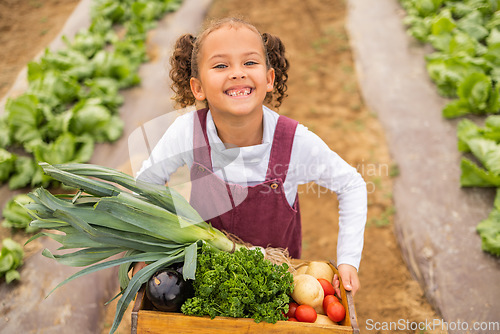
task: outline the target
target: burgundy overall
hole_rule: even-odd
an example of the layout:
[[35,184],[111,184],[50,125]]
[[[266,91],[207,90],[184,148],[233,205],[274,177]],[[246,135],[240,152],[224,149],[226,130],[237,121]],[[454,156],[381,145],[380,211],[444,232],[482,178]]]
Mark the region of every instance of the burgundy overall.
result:
[[275,131],[266,178],[264,182],[253,186],[246,187],[226,182],[213,173],[211,154],[206,127],[207,109],[198,110],[194,118],[194,135],[193,146],[194,162],[190,171],[192,184],[190,203],[200,214],[204,220],[211,223],[215,228],[234,234],[243,240],[255,246],[288,248],[290,255],[294,258],[300,258],[301,250],[301,224],[298,194],[292,208],[287,201],[283,187],[287,174],[295,131],[298,122],[283,116],[279,117]]

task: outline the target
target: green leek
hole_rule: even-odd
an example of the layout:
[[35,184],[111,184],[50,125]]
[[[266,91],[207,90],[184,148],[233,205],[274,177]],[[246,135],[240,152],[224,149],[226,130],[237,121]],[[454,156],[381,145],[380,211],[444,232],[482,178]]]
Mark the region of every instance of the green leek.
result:
[[[61,195],[55,196],[43,188],[34,189],[29,195],[33,202],[25,205],[32,219],[31,225],[38,228],[58,231],[63,233],[53,233],[45,230],[32,237],[28,242],[43,236],[49,237],[61,244],[60,249],[70,249],[74,252],[58,255],[44,249],[43,255],[65,265],[85,268],[60,283],[54,290],[72,280],[92,272],[119,265],[119,282],[122,290],[115,298],[121,296],[118,302],[114,321],[109,333],[115,332],[127,307],[142,285],[158,270],[177,262],[184,262],[183,274],[185,279],[194,279],[195,275],[197,252],[203,242],[207,243],[222,251],[229,252],[244,246],[235,244],[225,234],[203,221],[199,215],[181,195],[167,187],[141,182],[126,174],[110,168],[87,164],[72,164],[52,165],[41,163],[44,172],[64,184],[79,190],[76,195]],[[140,270],[130,280],[129,271],[135,262],[146,262],[148,265]],[[122,253],[122,258],[109,258]]]

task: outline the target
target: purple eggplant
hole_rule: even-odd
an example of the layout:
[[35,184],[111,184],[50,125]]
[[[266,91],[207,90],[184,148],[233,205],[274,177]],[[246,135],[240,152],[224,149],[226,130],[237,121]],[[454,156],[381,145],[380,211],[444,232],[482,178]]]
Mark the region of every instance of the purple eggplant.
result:
[[191,281],[185,281],[177,269],[168,268],[157,272],[148,280],[146,288],[146,295],[153,305],[160,311],[173,312],[179,312],[182,305],[187,299],[193,297],[194,291]]

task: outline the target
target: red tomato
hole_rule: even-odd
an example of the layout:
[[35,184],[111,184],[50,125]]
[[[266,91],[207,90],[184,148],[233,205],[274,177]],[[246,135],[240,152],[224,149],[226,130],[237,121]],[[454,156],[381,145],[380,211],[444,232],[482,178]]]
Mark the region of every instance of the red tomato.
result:
[[323,309],[325,312],[325,313],[327,312],[327,308],[329,304],[335,302],[339,303],[339,300],[333,295],[328,295],[324,297],[323,304]]
[[287,319],[289,320],[287,321],[297,322],[299,321],[295,318],[291,317]]
[[291,318],[295,318],[295,314],[296,310],[299,305],[298,304],[294,302],[290,302],[289,305],[289,310],[287,314],[288,317]]
[[312,307],[308,305],[299,305],[296,310],[295,315],[297,320],[301,322],[308,322],[312,323],[316,321],[317,315],[317,314],[313,307]]
[[334,287],[333,286],[328,280],[321,278],[318,279],[318,280],[322,287],[324,291],[324,294],[325,296],[330,295],[334,295],[335,293]]
[[336,303],[334,302],[329,304],[326,311],[327,315],[331,320],[335,322],[339,322],[343,320],[345,317],[346,312],[344,306],[340,303]]

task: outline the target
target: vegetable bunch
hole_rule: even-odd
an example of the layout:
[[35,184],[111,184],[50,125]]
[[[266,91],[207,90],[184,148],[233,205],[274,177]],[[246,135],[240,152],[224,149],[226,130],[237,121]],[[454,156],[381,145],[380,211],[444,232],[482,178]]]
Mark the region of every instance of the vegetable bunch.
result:
[[[116,330],[127,307],[141,286],[158,270],[178,262],[184,262],[183,273],[185,279],[195,279],[197,254],[203,242],[219,250],[228,252],[241,247],[236,245],[221,232],[202,220],[198,214],[181,195],[166,187],[137,181],[131,176],[112,169],[94,165],[76,164],[53,165],[41,163],[44,172],[66,185],[81,190],[74,196],[63,195],[55,196],[43,188],[38,188],[29,194],[33,203],[24,205],[33,219],[30,225],[40,228],[59,231],[64,233],[41,232],[31,238],[28,242],[42,236],[47,236],[62,244],[61,249],[73,251],[62,255],[53,254],[47,249],[43,250],[43,255],[68,266],[88,266],[59,284],[56,288],[76,278],[89,273],[119,265],[119,277],[122,290],[115,298],[121,295],[110,334]],[[128,273],[133,263],[142,261],[149,264],[138,272],[130,279]],[[109,260],[110,257],[124,252],[124,257]]]
[[202,251],[198,258],[198,265],[194,282],[195,296],[184,303],[181,310],[184,314],[201,316],[209,315],[212,319],[217,316],[222,316],[242,318],[251,318],[258,322],[263,321],[273,323],[279,320],[287,320],[285,315],[288,311],[289,296],[292,291],[293,281],[293,275],[289,273],[287,264],[277,265],[265,260],[261,250],[241,248],[233,253],[221,252],[208,245],[203,245]]

